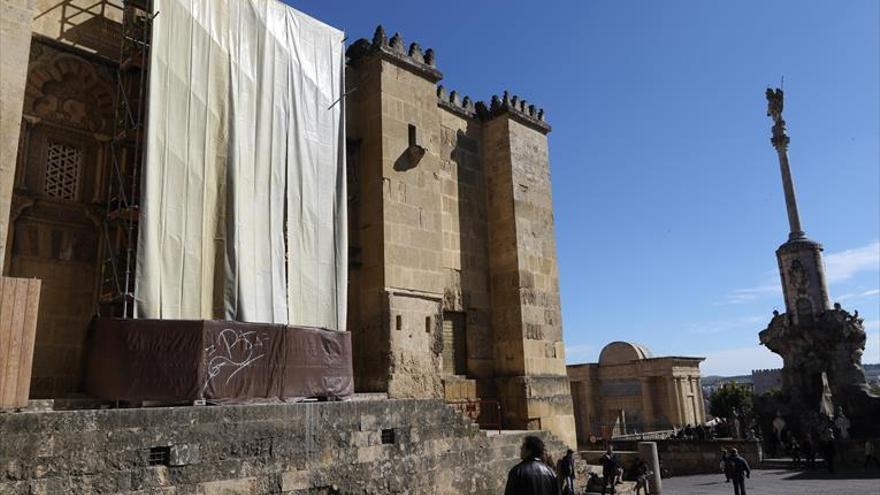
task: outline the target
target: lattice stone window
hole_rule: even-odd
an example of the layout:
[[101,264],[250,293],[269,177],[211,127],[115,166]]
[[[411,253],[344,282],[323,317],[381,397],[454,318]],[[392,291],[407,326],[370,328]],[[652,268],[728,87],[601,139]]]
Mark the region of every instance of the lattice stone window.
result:
[[68,200],[77,200],[80,172],[82,160],[82,150],[76,147],[48,139],[46,170],[44,186],[44,192],[49,196],[56,198]]

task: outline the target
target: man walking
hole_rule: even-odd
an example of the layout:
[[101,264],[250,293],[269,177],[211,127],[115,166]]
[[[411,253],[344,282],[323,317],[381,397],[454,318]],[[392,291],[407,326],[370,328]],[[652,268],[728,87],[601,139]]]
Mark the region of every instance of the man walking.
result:
[[574,484],[575,478],[575,463],[573,455],[574,453],[573,449],[568,449],[565,456],[559,461],[558,472],[560,479],[562,495],[575,495],[575,488]]
[[750,468],[748,463],[743,457],[739,456],[737,449],[733,448],[728,452],[728,458],[731,465],[731,469],[730,476],[733,483],[735,495],[746,495],[746,491],[744,482],[745,478],[750,478]]
[[509,471],[504,495],[558,495],[559,489],[556,476],[552,469],[543,462],[545,451],[545,445],[539,437],[529,435],[524,438],[520,454],[522,461]]
[[725,483],[729,483],[731,479],[730,475],[731,469],[731,465],[729,461],[729,457],[726,450],[722,448],[720,452],[720,462],[719,467],[723,472],[725,476]]
[[610,485],[610,494],[615,494],[615,484],[618,474],[618,465],[617,458],[613,451],[613,446],[609,444],[607,449],[601,459],[603,470],[603,481],[602,494],[605,495],[605,488]]

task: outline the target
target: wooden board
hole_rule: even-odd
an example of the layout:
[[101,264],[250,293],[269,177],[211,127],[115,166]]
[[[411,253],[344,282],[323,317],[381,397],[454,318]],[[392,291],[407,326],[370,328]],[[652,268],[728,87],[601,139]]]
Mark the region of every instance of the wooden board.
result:
[[0,408],[14,408],[27,406],[29,395],[40,290],[41,280],[4,277],[0,277]]

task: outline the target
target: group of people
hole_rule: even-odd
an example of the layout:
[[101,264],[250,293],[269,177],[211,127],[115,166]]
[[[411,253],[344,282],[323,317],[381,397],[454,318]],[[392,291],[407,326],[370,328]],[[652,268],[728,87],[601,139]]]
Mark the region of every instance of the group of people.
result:
[[539,437],[530,435],[525,437],[520,451],[521,462],[509,471],[504,495],[575,495],[574,483],[575,473],[574,450],[568,449],[565,456],[554,464],[552,457],[546,450],[544,443]]
[[[794,468],[802,466],[812,469],[815,463],[817,454],[817,447],[812,435],[809,434],[799,440],[797,436],[789,432],[787,441],[783,441],[782,445],[788,452],[792,459],[792,464]],[[827,461],[833,458],[833,444],[829,441],[822,442],[823,458]],[[833,438],[833,431],[825,435],[830,436]],[[833,465],[828,468],[833,469]]]
[[751,422],[744,426],[745,421],[737,417],[731,421],[725,418],[719,418],[716,423],[709,425],[701,425],[693,426],[689,424],[682,428],[672,433],[669,438],[681,440],[704,440],[720,438],[743,438],[749,440],[760,439],[760,436],[755,425]]
[[[575,469],[574,450],[568,449],[565,456],[554,464],[552,457],[546,451],[543,441],[538,436],[526,436],[521,447],[520,456],[522,461],[509,471],[504,495],[575,495]],[[602,472],[603,476],[601,482],[594,481],[593,484],[601,484],[602,493],[614,494],[616,485],[622,482],[624,470],[610,444],[601,458]],[[636,481],[635,491],[637,495],[650,494],[649,477],[654,474],[643,460],[637,459],[633,467]]]
[[[817,455],[821,455],[827,469],[830,473],[834,473],[836,463],[838,440],[845,440],[849,439],[848,422],[840,409],[837,416],[833,419],[821,413],[815,422],[803,436],[798,435],[791,429],[784,427],[784,420],[780,422],[779,412],[774,422],[774,429],[777,436],[777,440],[771,449],[782,447],[791,457],[793,468],[804,467],[810,469],[814,467]],[[872,439],[866,439],[864,446],[864,459],[863,466],[866,470],[871,464],[880,466],[880,461],[877,457]]]

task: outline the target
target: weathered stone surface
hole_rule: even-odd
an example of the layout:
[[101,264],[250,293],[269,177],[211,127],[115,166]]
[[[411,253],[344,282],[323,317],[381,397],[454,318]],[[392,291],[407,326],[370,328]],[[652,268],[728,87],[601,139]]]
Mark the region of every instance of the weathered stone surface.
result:
[[872,392],[867,384],[861,362],[867,336],[861,318],[844,310],[839,304],[835,304],[834,309],[807,313],[802,313],[798,316],[789,313],[775,314],[767,328],[759,333],[760,340],[767,348],[783,357],[785,365],[782,371],[783,390],[787,401],[787,416],[792,421],[792,427],[802,431],[811,431],[819,427],[819,404],[822,399],[822,374],[827,378],[834,406],[844,408],[845,414],[852,422],[854,435],[869,437],[880,434],[880,425],[875,418],[880,417],[880,398]]
[[[741,456],[745,458],[753,468],[759,466],[763,458],[760,442],[743,440],[719,439],[717,440],[656,440],[657,450],[664,469],[674,476],[692,474],[719,473],[720,449],[727,449],[736,448]],[[615,449],[630,451],[637,451],[639,441],[614,441]]]
[[34,13],[34,0],[1,0],[0,5],[0,69],[0,267],[4,267],[13,186],[14,182],[20,131],[31,35],[31,24]]
[[474,395],[443,387],[443,378],[455,374],[474,381],[478,398],[501,400],[506,429],[548,428],[570,445],[574,445],[573,416],[565,369],[547,142],[543,112],[518,97],[506,95],[490,108],[435,84],[442,76],[433,64],[433,52],[412,44],[407,52],[403,37],[396,33],[389,38],[381,25],[370,40],[358,40],[349,49],[349,85],[358,89],[349,96],[348,137],[358,145],[348,160],[357,171],[349,176],[349,190],[355,192],[349,204],[354,249],[362,255],[362,264],[351,271],[351,325],[358,390],[387,391],[392,397],[457,397]]
[[[500,492],[508,469],[516,463],[523,433],[486,435],[439,400],[382,400],[299,404],[95,410],[32,413],[0,414],[0,493],[121,493],[236,494],[290,493],[402,493],[447,494],[469,493],[492,494]],[[554,457],[560,457],[566,447],[545,432],[536,432],[543,437]],[[163,458],[160,451],[167,446],[170,456]]]

